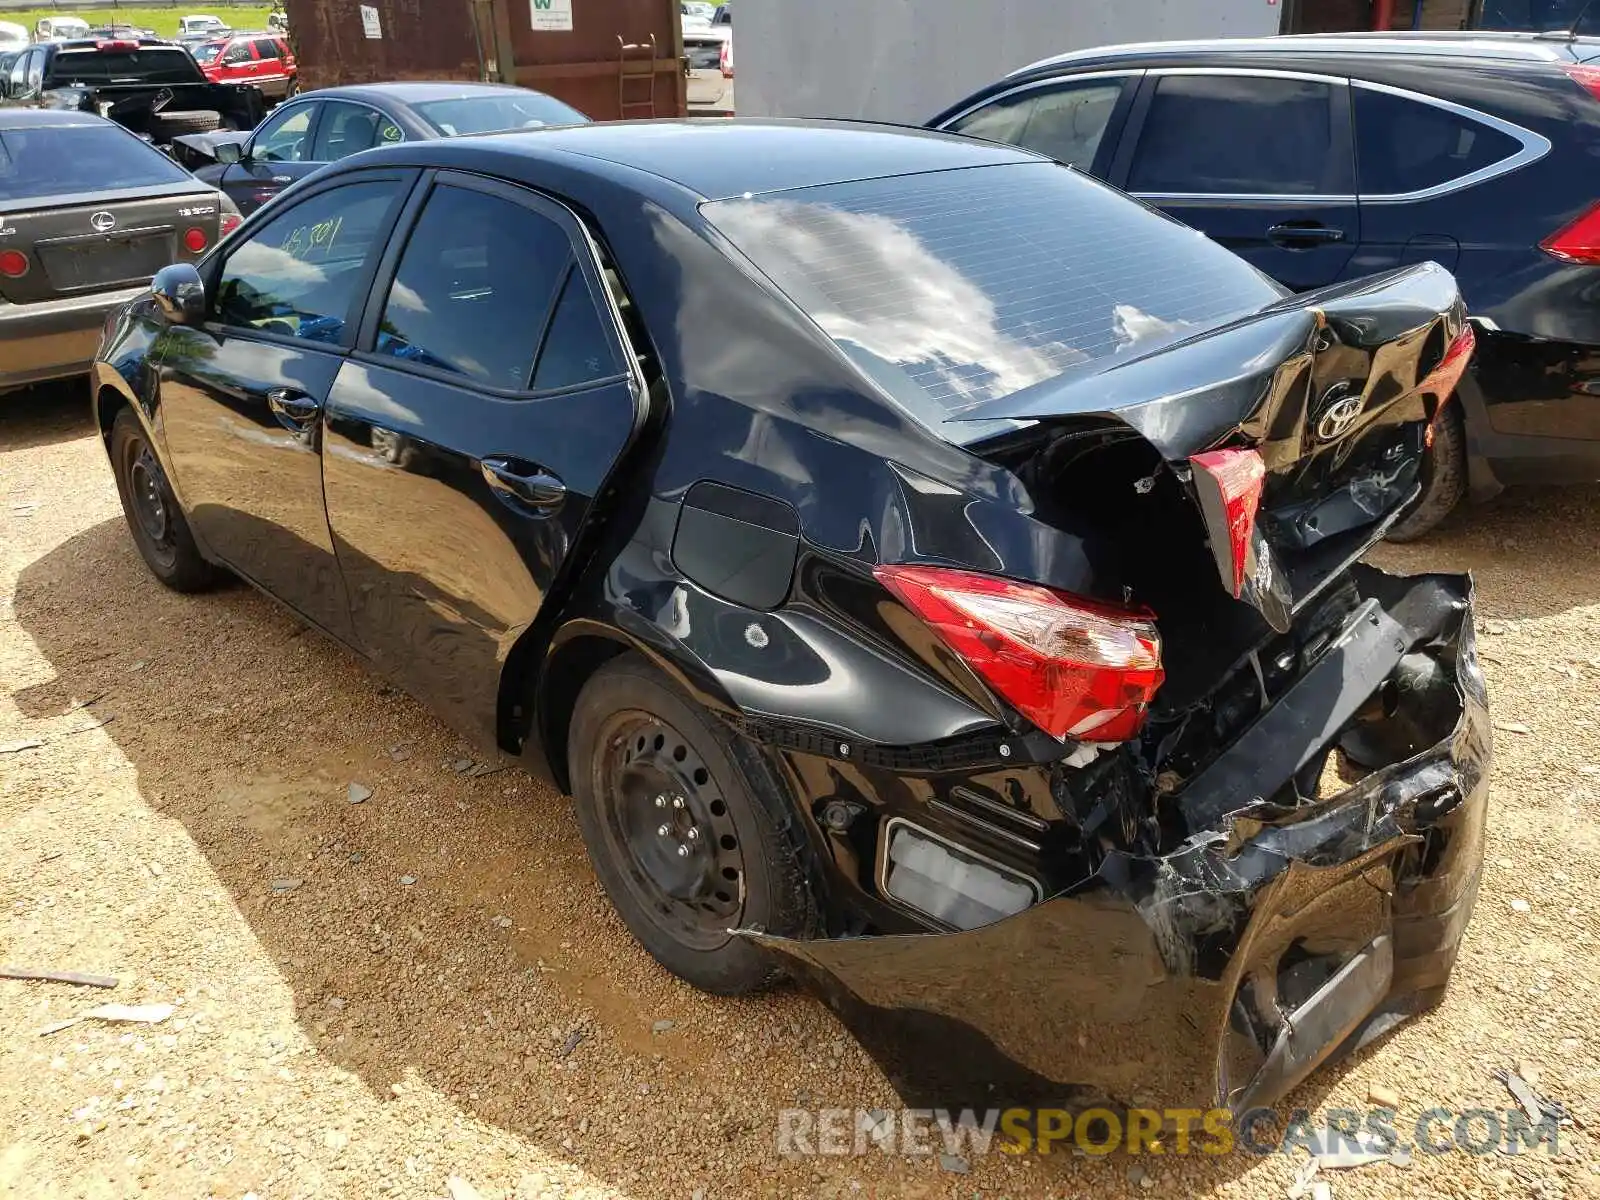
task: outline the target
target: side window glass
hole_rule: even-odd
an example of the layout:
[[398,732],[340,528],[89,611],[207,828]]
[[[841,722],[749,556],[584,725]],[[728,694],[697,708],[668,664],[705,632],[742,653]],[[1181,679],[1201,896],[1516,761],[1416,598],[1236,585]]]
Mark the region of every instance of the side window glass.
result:
[[25,79],[26,89],[29,95],[35,94],[41,90],[43,83],[45,60],[45,53],[41,51],[34,51],[28,56]]
[[20,98],[25,87],[29,63],[32,57],[31,52],[22,54],[12,65],[9,74],[8,85],[10,93],[14,96]]
[[535,391],[570,387],[615,375],[621,370],[582,272],[575,265],[570,271],[544,341],[533,380]]
[[1517,139],[1465,116],[1432,105],[1359,86],[1354,88],[1356,144],[1361,194],[1370,196],[1399,195],[1434,187],[1477,171],[1518,153],[1522,143]]
[[973,137],[1015,145],[1019,143],[1037,98],[1036,91],[1005,98],[965,115],[949,125],[949,131]]
[[1127,187],[1134,193],[1254,194],[1275,195],[1346,195],[1353,192],[1351,165],[1343,154],[1335,153],[1331,85],[1313,81],[1250,76],[1177,75],[1160,78],[1143,127]]
[[378,144],[379,125],[386,120],[376,110],[360,105],[331,101],[326,104],[324,113],[318,129],[311,159],[318,162],[332,162]]
[[473,190],[441,185],[432,193],[403,252],[383,314],[376,349],[378,353],[448,371],[501,389],[527,389],[540,334],[557,288],[572,258],[569,238],[559,225],[520,204]]
[[308,137],[315,105],[306,104],[285,111],[265,123],[257,134],[252,147],[252,156],[255,160],[270,162],[291,162],[310,161]]
[[250,61],[251,57],[250,42],[238,42],[230,45],[222,57],[222,63],[229,65],[234,65]]
[[256,58],[265,61],[277,60],[280,56],[277,45],[272,39],[262,39],[254,41],[254,46]]
[[378,236],[402,184],[386,180],[351,184],[322,193],[292,207],[262,227],[229,255],[218,278],[214,311],[218,320],[226,326],[261,330],[317,342],[337,343],[345,330],[369,256],[378,252]]
[[1022,146],[1086,171],[1090,169],[1122,91],[1121,81],[1102,81],[1042,92],[1038,97],[1019,140]]

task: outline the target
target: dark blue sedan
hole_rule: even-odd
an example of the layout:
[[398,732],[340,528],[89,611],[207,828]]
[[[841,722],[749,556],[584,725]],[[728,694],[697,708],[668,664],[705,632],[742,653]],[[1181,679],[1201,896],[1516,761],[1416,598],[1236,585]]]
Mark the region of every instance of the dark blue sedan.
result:
[[276,195],[279,191],[328,163],[376,146],[471,134],[589,123],[587,116],[559,100],[536,91],[500,85],[447,82],[418,82],[345,86],[319,90],[280,106],[254,131],[190,135],[177,138],[177,154],[202,180],[222,189],[246,215]]

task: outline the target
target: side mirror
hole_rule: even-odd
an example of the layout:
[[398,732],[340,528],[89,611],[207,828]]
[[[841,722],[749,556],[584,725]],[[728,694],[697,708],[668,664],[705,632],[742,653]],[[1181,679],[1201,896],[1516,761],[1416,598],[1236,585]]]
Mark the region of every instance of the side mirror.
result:
[[155,303],[165,320],[174,325],[190,325],[200,323],[204,318],[207,306],[204,284],[196,268],[190,263],[176,263],[163,268],[153,278],[151,288]]
[[236,142],[226,142],[215,145],[214,150],[214,155],[217,162],[224,165],[231,165],[241,162],[244,157],[244,144]]

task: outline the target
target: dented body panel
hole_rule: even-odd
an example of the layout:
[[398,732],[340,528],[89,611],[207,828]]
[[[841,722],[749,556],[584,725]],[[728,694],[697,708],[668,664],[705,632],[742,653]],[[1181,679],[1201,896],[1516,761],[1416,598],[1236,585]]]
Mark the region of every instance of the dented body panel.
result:
[[1482,859],[1491,736],[1483,681],[1474,650],[1470,583],[1462,577],[1381,578],[1371,572],[1372,588],[1415,617],[1401,636],[1427,646],[1453,680],[1446,710],[1390,718],[1437,723],[1453,714],[1447,735],[1304,809],[1274,812],[1243,793],[1221,827],[1200,831],[1167,856],[1109,854],[1093,875],[1019,915],[983,929],[949,934],[795,942],[749,933],[785,959],[825,999],[912,1105],[993,1107],[1009,1102],[1158,1107],[1209,1104],[1241,1110],[1274,1102],[1326,1058],[1438,1002],[1475,899]]

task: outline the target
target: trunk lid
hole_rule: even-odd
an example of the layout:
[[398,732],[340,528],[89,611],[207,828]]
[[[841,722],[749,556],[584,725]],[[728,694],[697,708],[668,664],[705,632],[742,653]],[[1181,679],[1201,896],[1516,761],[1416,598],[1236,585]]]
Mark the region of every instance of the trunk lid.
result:
[[[1278,632],[1386,530],[1416,496],[1430,420],[1451,393],[1470,352],[1472,335],[1458,287],[1449,272],[1428,263],[1284,300],[1221,327],[1165,344],[1135,357],[1098,359],[1024,391],[963,410],[954,421],[1037,421],[1037,428],[997,441],[985,454],[1019,464],[1018,443],[1032,447],[1026,459],[1030,483],[1046,512],[1068,474],[1098,479],[1099,501],[1118,499],[1124,513],[1142,513],[1125,532],[1149,552],[1152,540],[1136,527],[1150,528],[1158,508],[1181,493],[1224,591],[1252,606]],[[1150,570],[1105,545],[1125,586]]]
[[[213,189],[178,184],[169,189],[148,189],[12,202],[0,206],[0,252],[18,252],[27,257],[28,267],[19,278],[0,273],[0,298],[13,303],[27,303],[139,285],[168,263],[195,260],[220,238],[221,199]],[[194,229],[204,235],[204,246],[196,251],[186,240]]]

